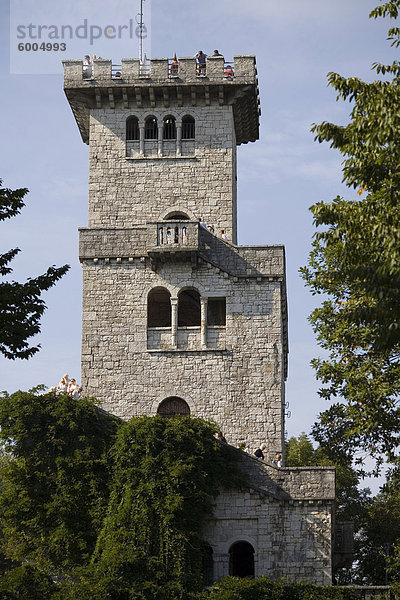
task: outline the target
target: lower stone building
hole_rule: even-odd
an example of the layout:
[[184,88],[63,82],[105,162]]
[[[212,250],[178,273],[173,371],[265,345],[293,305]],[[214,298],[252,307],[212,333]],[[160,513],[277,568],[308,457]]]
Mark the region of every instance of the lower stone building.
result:
[[241,468],[250,475],[250,483],[246,490],[223,492],[217,497],[213,521],[209,523],[206,533],[210,546],[209,578],[215,581],[227,575],[259,577],[264,574],[274,579],[284,578],[291,582],[306,580],[321,585],[329,585],[332,581],[332,529],[334,513],[335,469],[330,467],[296,468],[276,468],[244,453],[241,459]]

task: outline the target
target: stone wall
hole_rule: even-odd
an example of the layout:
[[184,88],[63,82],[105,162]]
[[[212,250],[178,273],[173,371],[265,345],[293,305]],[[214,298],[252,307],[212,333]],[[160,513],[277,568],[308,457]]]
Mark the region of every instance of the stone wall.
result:
[[222,491],[216,499],[214,517],[208,524],[205,535],[213,550],[214,566],[214,581],[229,574],[229,551],[236,542],[243,541],[250,543],[254,550],[255,576],[266,575],[274,579],[285,578],[288,582],[305,580],[322,585],[329,585],[331,581],[331,535],[335,480],[334,468],[277,469],[243,453],[241,466],[249,476],[249,483],[246,489],[235,491]]
[[[169,211],[185,212],[195,219],[201,219],[217,231],[223,229],[230,240],[236,243],[236,147],[232,106],[210,106],[202,107],[128,109],[116,108],[112,111],[105,108],[92,110],[90,120],[89,227],[131,227],[159,220]],[[138,117],[140,125],[151,114],[162,124],[164,116],[173,115],[179,122],[185,114],[195,117],[196,131],[193,155],[189,156],[173,157],[170,150],[168,157],[160,155],[166,142],[150,140],[144,142],[144,153],[142,157],[136,153],[130,158],[126,158],[126,119],[132,115]],[[167,142],[168,149],[172,142]]]
[[[284,354],[282,332],[282,290],[280,281],[263,278],[243,279],[235,278],[207,263],[193,266],[189,263],[164,262],[156,273],[149,266],[149,260],[142,257],[124,261],[86,260],[83,265],[84,277],[82,369],[82,380],[85,392],[98,398],[103,408],[123,418],[144,414],[155,415],[162,400],[170,396],[179,396],[189,404],[192,415],[214,420],[222,428],[232,445],[244,439],[253,451],[263,442],[267,444],[269,458],[282,449],[284,426]],[[177,347],[166,349],[168,334],[159,335],[164,341],[162,347],[154,348],[154,330],[147,334],[147,297],[150,290],[158,286],[166,288],[176,299],[180,290],[189,286],[197,289],[202,297],[226,297],[226,327],[218,329],[218,344],[215,327],[206,332],[210,343],[202,348],[198,330],[187,331],[178,327]],[[190,346],[185,346],[182,341],[190,334]]]

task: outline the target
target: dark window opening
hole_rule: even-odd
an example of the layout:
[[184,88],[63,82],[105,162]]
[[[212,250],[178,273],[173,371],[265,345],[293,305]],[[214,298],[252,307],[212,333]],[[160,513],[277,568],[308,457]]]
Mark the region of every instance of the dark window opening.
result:
[[162,401],[158,408],[157,413],[161,416],[167,418],[178,416],[190,416],[190,409],[187,403],[182,398],[176,397],[169,397]]
[[254,550],[251,544],[243,540],[232,545],[229,551],[229,575],[243,578],[246,577],[254,577],[255,572],[254,565]]
[[193,117],[189,116],[185,116],[182,120],[182,138],[183,140],[190,139],[194,139],[195,137],[195,120]]
[[171,310],[170,293],[164,288],[156,288],[151,290],[148,296],[148,327],[171,327]]
[[203,583],[205,588],[211,586],[214,580],[214,573],[213,554],[213,550],[209,544],[205,544],[202,549],[202,561]]
[[166,220],[171,220],[175,221],[180,220],[190,220],[189,216],[184,213],[172,213],[166,217]]
[[130,116],[126,121],[126,140],[129,141],[134,141],[139,140],[139,131],[138,118],[134,116]]
[[200,295],[196,290],[188,289],[179,293],[178,300],[178,327],[193,326],[200,326],[201,321]]
[[163,127],[163,139],[166,140],[175,140],[176,138],[176,122],[174,117],[172,116],[168,116],[164,118]]
[[207,324],[211,326],[226,326],[226,300],[225,296],[220,298],[209,298],[207,305]]
[[158,139],[158,127],[157,120],[155,117],[151,116],[146,118],[145,125],[145,140],[154,140]]

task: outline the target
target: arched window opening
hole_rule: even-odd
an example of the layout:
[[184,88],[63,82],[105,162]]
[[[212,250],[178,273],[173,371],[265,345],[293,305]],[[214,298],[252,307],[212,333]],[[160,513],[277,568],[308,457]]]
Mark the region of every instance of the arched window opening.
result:
[[175,221],[180,220],[190,220],[189,216],[187,214],[178,212],[177,213],[173,213],[167,216],[166,219],[167,220],[171,220]]
[[255,573],[254,564],[254,549],[250,543],[243,541],[239,541],[232,545],[229,551],[229,575],[243,578],[246,577],[254,577]]
[[174,117],[170,115],[164,118],[163,125],[163,139],[166,140],[175,140],[176,138],[176,122],[175,117]]
[[138,118],[134,116],[131,116],[127,118],[126,123],[126,140],[129,141],[135,141],[139,140],[139,129]]
[[200,326],[201,322],[200,293],[193,289],[187,289],[180,292],[178,296],[178,327],[193,326]]
[[190,408],[186,402],[186,401],[181,398],[177,397],[169,397],[162,401],[158,408],[157,413],[161,416],[167,418],[178,416],[190,416]]
[[218,297],[216,298],[208,298],[207,309],[207,324],[210,326],[226,326],[226,297]]
[[194,139],[195,137],[195,119],[191,116],[187,115],[182,118],[182,139],[185,140],[190,139]]
[[151,290],[148,296],[148,327],[171,327],[171,310],[170,293],[164,288],[159,287]]
[[212,585],[214,580],[214,572],[213,553],[213,549],[209,544],[205,544],[202,549],[202,563],[203,581],[204,587],[208,587]]
[[152,116],[148,116],[145,121],[145,140],[154,140],[158,139],[158,125],[156,117]]

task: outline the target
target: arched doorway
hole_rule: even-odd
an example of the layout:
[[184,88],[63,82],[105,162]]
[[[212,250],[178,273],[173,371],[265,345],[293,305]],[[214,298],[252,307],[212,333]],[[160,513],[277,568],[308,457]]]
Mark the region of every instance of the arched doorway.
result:
[[190,416],[190,408],[186,402],[182,398],[176,397],[169,397],[162,401],[158,408],[157,413],[161,416],[167,418],[178,416]]
[[229,575],[243,578],[246,577],[254,577],[255,573],[254,564],[254,549],[252,545],[245,541],[238,541],[232,545],[229,551]]

